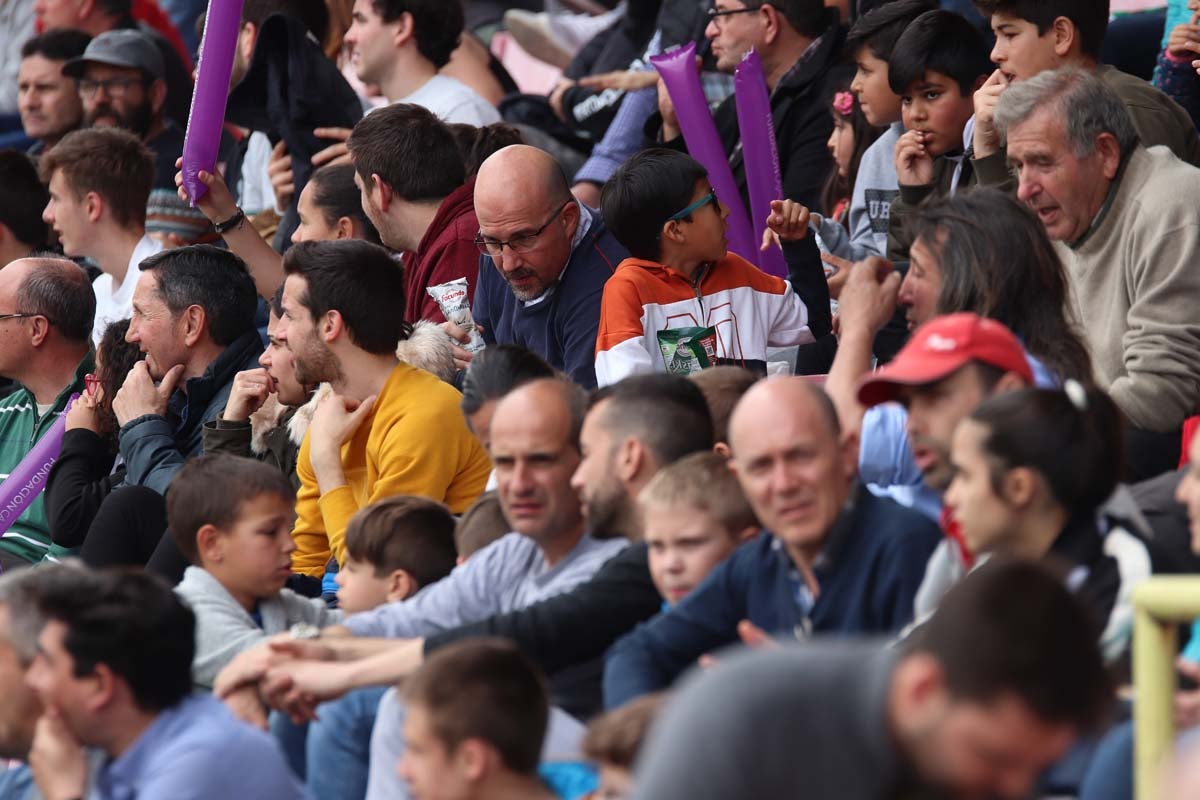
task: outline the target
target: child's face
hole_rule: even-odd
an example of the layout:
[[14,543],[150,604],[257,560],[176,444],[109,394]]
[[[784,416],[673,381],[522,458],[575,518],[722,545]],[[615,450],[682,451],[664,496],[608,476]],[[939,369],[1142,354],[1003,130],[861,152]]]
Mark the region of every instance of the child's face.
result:
[[336,575],[336,582],[339,588],[337,594],[339,607],[347,613],[356,613],[369,610],[389,601],[390,576],[377,577],[375,569],[370,563],[357,561],[347,554]]
[[648,547],[649,571],[659,593],[669,605],[674,606],[707,577],[710,572],[737,548],[738,540],[710,515],[693,507],[681,504],[662,505],[651,503],[643,506],[644,537]]
[[868,122],[873,126],[880,127],[891,125],[901,118],[900,98],[893,93],[888,82],[889,69],[888,62],[877,57],[870,47],[864,46],[857,51],[855,58],[857,70],[850,88],[858,98],[859,105]]
[[840,177],[847,178],[854,151],[854,131],[850,121],[838,114],[834,114],[834,128],[827,142],[827,146],[835,162]]
[[963,147],[963,136],[965,125],[975,112],[972,94],[963,95],[957,82],[947,76],[934,71],[927,71],[922,80],[908,87],[901,99],[902,119],[906,129],[919,131],[926,134],[926,149],[932,157],[936,157]]
[[990,23],[997,40],[989,57],[1010,82],[1032,78],[1044,71],[1056,69],[1063,64],[1062,59],[1056,51],[1053,28],[1040,37],[1034,23],[1007,14],[997,13],[992,15]]
[[[724,258],[728,251],[728,241],[726,235],[728,210],[717,198],[690,212],[689,217],[671,224],[677,225],[684,238],[682,242],[676,243],[677,250],[682,257],[707,262],[714,262]],[[711,185],[705,177],[697,181],[695,189],[689,201],[689,206],[713,192]],[[664,236],[664,251],[667,242]]]
[[273,493],[264,493],[243,502],[235,521],[228,529],[220,531],[218,540],[207,550],[204,565],[238,600],[262,599],[277,593],[284,585],[291,573],[291,556],[296,547],[291,534],[295,519],[294,505],[288,499]]

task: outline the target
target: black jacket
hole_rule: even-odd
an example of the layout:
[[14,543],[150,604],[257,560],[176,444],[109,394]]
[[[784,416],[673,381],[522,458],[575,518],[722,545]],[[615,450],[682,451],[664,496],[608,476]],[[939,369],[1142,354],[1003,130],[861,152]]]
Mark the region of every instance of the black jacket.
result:
[[125,470],[123,465],[114,472],[113,467],[116,454],[107,440],[90,430],[80,428],[66,431],[61,451],[48,476],[44,497],[47,519],[53,543],[65,548],[77,548],[82,545],[91,524],[103,501],[124,478]]

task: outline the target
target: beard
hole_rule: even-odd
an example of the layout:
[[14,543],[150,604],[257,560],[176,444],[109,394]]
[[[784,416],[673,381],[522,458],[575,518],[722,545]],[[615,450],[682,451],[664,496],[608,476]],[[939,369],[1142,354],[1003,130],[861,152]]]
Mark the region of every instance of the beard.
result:
[[301,349],[293,352],[293,365],[296,381],[302,386],[313,386],[322,382],[337,382],[343,377],[340,365],[330,350],[314,336],[309,336],[304,341]]
[[150,129],[154,115],[149,103],[145,102],[123,113],[109,103],[104,102],[97,105],[89,111],[85,112],[85,119],[86,127],[94,127],[97,119],[108,117],[116,120],[116,126],[129,131],[143,140]]
[[583,500],[583,511],[588,532],[601,538],[610,538],[618,535],[625,536],[633,540],[637,539],[638,531],[624,529],[630,527],[629,522],[632,516],[629,497],[615,479],[608,477],[604,484],[598,487]]

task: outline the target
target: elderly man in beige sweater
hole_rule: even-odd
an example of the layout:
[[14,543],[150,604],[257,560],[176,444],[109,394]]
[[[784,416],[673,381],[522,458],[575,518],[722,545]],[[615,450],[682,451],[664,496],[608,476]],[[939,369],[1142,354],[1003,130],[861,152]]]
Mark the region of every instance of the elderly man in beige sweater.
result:
[[1121,100],[1092,73],[1065,67],[1013,85],[1002,96],[995,115],[998,130],[1007,140],[1008,161],[1019,179],[1018,196],[1038,215],[1070,275],[1075,312],[1093,356],[1097,381],[1107,389],[1130,422],[1127,453],[1133,473],[1144,478],[1172,468],[1178,461],[1182,420],[1195,412],[1200,394],[1200,263],[1200,170],[1178,159],[1165,147],[1144,148]]

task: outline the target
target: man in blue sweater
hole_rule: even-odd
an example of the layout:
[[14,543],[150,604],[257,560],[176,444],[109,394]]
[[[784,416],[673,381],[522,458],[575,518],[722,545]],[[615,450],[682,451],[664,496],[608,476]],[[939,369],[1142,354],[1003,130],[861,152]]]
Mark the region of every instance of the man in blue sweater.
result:
[[[562,170],[548,153],[523,144],[502,149],[487,159],[478,172],[474,200],[480,228],[476,241],[482,254],[472,313],[488,344],[514,343],[534,351],[585,388],[595,388],[594,359],[602,290],[610,274],[628,254],[607,229],[599,214],[573,199]],[[459,358],[470,359],[461,350]]]
[[868,492],[857,482],[857,443],[852,435],[842,435],[831,400],[818,388],[801,378],[764,381],[749,390],[737,407],[730,423],[731,465],[765,531],[757,539],[742,546],[677,606],[639,627],[616,644],[607,658],[604,680],[605,705],[614,708],[638,696],[664,688],[703,655],[737,641],[739,623],[746,620],[773,636],[802,639],[817,634],[880,634],[897,632],[912,619],[914,595],[924,575],[926,562],[942,536],[934,524],[917,513]]

